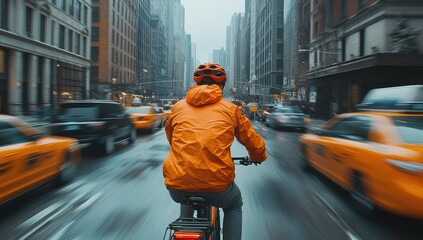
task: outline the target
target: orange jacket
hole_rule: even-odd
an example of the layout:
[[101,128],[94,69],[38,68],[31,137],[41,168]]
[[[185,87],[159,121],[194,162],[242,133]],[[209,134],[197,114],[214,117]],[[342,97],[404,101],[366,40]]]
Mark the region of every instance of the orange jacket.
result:
[[186,95],[186,99],[179,101],[173,106],[171,114],[165,126],[166,134],[171,147],[169,154],[164,162],[163,169],[166,186],[174,189],[198,192],[215,192],[224,191],[230,183],[234,181],[235,175],[235,166],[231,156],[230,148],[235,136],[239,142],[245,146],[252,160],[259,162],[266,160],[265,142],[255,131],[250,122],[236,105],[228,101],[222,99],[222,91],[218,85],[201,85],[191,87]]

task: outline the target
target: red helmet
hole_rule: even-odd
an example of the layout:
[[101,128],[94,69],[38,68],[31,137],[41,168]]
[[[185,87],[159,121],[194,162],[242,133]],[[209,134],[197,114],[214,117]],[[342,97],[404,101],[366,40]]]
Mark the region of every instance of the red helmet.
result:
[[224,68],[222,68],[219,64],[211,63],[204,63],[206,64],[202,64],[194,71],[194,75],[193,78],[196,83],[198,83],[202,81],[204,77],[209,77],[215,81],[216,83],[220,83],[225,80],[226,80],[226,74]]

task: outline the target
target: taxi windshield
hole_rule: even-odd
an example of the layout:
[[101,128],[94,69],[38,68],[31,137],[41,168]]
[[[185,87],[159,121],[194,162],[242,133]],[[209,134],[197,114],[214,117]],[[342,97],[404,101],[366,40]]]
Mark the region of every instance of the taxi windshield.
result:
[[149,108],[129,108],[124,111],[128,114],[139,113],[150,113],[150,112]]
[[399,132],[402,138],[405,143],[414,144],[423,144],[423,116],[407,116],[405,117],[392,117],[393,121]]

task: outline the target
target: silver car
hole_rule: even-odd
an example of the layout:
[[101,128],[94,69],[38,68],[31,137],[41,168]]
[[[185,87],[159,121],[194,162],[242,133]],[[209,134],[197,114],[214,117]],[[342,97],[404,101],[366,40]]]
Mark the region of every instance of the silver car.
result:
[[304,132],[307,128],[307,124],[311,121],[308,115],[304,114],[298,107],[290,106],[278,106],[273,109],[271,114],[267,115],[266,124],[274,128],[301,128]]

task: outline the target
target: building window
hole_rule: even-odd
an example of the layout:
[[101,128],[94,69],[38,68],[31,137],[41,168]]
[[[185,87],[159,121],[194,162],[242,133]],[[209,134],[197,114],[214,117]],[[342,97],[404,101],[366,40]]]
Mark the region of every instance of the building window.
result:
[[83,37],[82,40],[82,55],[85,57],[87,57],[87,37]]
[[68,12],[72,17],[74,13],[74,0],[68,0]]
[[278,43],[276,47],[277,47],[277,54],[279,55],[283,54],[283,44],[282,43]]
[[80,34],[76,33],[75,34],[75,53],[79,55],[80,53]]
[[87,25],[88,21],[88,7],[86,6],[84,6],[84,10],[83,14],[84,18],[84,24]]
[[358,0],[359,8],[360,9],[364,7],[365,7],[367,1],[365,0]]
[[68,49],[71,53],[73,50],[73,31],[69,29],[68,32]]
[[96,42],[99,40],[99,27],[92,27],[92,30],[91,41]]
[[40,17],[40,40],[41,42],[45,42],[46,28],[47,17],[45,15],[41,14]]
[[80,1],[77,1],[76,6],[75,12],[77,20],[80,21],[81,21],[81,5],[82,5]]
[[0,28],[5,29],[7,29],[8,21],[7,22],[8,16],[8,0],[0,0]]
[[25,28],[27,37],[31,37],[32,33],[32,24],[33,20],[32,19],[33,13],[33,9],[27,6],[26,9],[26,24]]
[[281,27],[277,28],[277,39],[283,39],[283,29],[284,28]]
[[53,19],[51,22],[51,45],[54,46],[55,46],[55,22]]
[[90,76],[91,80],[93,80],[95,82],[99,81],[98,80],[99,71],[97,66],[93,66],[92,68],[91,66],[91,78]]
[[66,11],[66,1],[68,0],[61,0],[61,9],[64,11]]
[[60,25],[59,30],[59,48],[64,49],[65,47],[65,27],[62,25]]
[[99,20],[100,17],[99,16],[99,8],[97,7],[93,7],[92,10],[92,21],[95,22],[99,22],[100,18]]
[[341,20],[343,20],[347,18],[347,0],[342,0],[341,11]]
[[359,31],[360,35],[360,41],[359,52],[359,56],[364,56],[365,46],[365,30],[363,29]]
[[91,49],[91,60],[94,61],[98,61],[99,57],[99,48],[95,46],[92,46]]
[[342,44],[341,42],[342,46],[342,60],[343,62],[346,61],[346,39],[344,39],[346,38],[342,39]]

